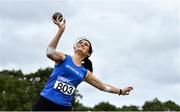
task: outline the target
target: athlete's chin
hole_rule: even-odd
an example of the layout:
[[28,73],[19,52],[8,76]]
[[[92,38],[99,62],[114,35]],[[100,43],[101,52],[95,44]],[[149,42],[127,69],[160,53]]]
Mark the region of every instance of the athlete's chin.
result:
[[82,54],[86,54],[84,50],[82,49],[76,49],[75,52]]
[[83,50],[81,49],[76,49],[75,52],[82,53],[83,53]]

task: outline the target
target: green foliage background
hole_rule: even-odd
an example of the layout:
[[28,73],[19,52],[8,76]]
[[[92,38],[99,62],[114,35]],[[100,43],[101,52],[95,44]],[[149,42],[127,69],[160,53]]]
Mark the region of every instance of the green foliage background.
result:
[[[32,110],[34,104],[49,77],[53,69],[51,68],[46,68],[44,69],[39,69],[37,72],[28,74],[24,74],[19,70],[6,70],[0,71],[0,111],[21,111]],[[78,111],[137,111],[141,110],[146,111],[176,111],[180,110],[180,106],[171,100],[164,102],[159,101],[157,97],[151,101],[146,101],[142,107],[141,107],[134,105],[127,106],[125,105],[121,107],[117,107],[113,105],[108,102],[101,102],[93,107],[87,107],[80,103],[78,99],[81,99],[83,96],[78,92],[80,91],[76,90],[74,96],[73,94],[73,99],[72,103],[73,105],[73,110]]]

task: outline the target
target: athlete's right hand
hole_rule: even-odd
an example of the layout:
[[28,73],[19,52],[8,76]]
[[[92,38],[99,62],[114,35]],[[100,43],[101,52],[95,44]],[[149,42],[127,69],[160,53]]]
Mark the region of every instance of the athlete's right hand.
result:
[[54,24],[56,24],[62,32],[65,30],[65,26],[66,22],[64,18],[62,19],[64,20],[60,21],[61,20],[60,16],[57,16],[56,21],[55,18],[54,20],[52,16],[52,22],[53,20]]
[[129,95],[130,91],[133,90],[133,87],[129,86],[130,87],[126,87],[122,89],[122,95]]

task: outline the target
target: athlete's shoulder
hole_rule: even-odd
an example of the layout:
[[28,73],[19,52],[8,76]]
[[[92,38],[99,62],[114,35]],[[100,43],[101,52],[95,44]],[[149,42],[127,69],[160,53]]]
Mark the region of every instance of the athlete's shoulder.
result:
[[65,58],[60,62],[54,64],[57,66],[65,62],[71,58],[71,56],[67,54],[63,54],[65,55]]

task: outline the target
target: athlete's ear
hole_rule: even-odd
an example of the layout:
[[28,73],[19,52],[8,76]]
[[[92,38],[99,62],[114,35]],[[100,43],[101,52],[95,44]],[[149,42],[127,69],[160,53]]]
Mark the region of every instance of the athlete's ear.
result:
[[76,48],[76,45],[74,43],[73,47],[75,51]]

